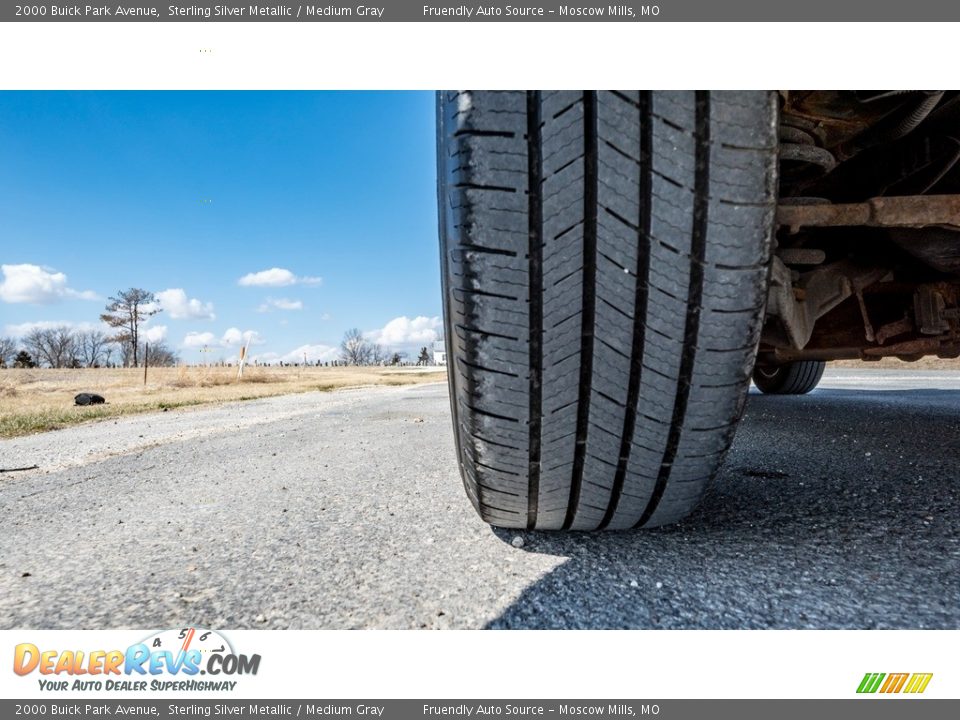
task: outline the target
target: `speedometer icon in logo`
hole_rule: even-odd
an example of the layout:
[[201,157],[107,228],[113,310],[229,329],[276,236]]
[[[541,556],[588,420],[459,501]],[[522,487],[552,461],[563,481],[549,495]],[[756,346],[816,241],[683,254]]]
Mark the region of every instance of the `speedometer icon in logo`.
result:
[[195,627],[182,628],[166,630],[145,638],[143,642],[150,648],[151,652],[166,651],[171,652],[174,657],[192,651],[199,651],[204,659],[213,654],[234,654],[233,647],[225,637],[216,631]]
[[219,632],[199,627],[183,627],[158,632],[147,637],[135,647],[136,653],[131,663],[141,668],[138,672],[145,674],[148,670],[151,675],[166,673],[174,675],[256,675],[261,658],[259,654],[247,655],[236,653],[230,641]]

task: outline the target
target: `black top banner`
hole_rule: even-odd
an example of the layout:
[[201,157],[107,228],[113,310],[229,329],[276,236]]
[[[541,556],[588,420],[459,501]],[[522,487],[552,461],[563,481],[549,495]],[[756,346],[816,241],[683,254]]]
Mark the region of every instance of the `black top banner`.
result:
[[[580,22],[737,21],[834,21],[853,22],[876,21],[897,22],[920,21],[940,22],[960,20],[960,3],[946,3],[941,0],[874,0],[857,2],[830,0],[807,0],[791,3],[780,3],[767,0],[666,0],[617,4],[586,2],[571,4],[556,2],[528,2],[506,3],[499,0],[442,3],[419,0],[373,0],[372,4],[352,3],[315,3],[259,4],[221,0],[219,2],[163,3],[158,2],[83,4],[64,2],[3,3],[0,9],[0,22],[393,22]],[[852,28],[850,32],[868,32]]]

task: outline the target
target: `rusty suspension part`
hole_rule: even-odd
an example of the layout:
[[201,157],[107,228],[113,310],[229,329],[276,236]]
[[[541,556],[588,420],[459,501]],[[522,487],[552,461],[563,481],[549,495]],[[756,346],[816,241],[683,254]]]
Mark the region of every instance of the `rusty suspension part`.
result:
[[884,357],[894,357],[907,362],[915,361],[927,356],[934,356],[944,359],[954,359],[960,356],[960,342],[938,340],[934,338],[917,338],[886,346],[815,348],[808,349],[776,348],[761,350],[760,357],[765,363],[778,364],[808,360],[821,360],[825,361],[842,360],[878,360]]
[[923,196],[879,197],[860,203],[836,204],[807,204],[799,205],[781,204],[776,211],[777,225],[788,227],[793,233],[803,227],[898,227],[919,228],[931,226],[946,226],[960,229],[960,195],[930,195]]

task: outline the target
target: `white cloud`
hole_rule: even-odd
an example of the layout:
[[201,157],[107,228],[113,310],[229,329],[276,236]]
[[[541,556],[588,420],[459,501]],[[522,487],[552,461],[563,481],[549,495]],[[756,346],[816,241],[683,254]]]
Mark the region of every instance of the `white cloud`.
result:
[[172,288],[156,293],[157,302],[170,319],[196,319],[215,320],[213,304],[209,302],[205,303],[195,298],[190,299],[182,288]]
[[51,329],[66,326],[79,331],[85,331],[95,329],[107,331],[107,327],[103,325],[98,325],[87,322],[78,323],[70,321],[37,321],[17,324],[9,324],[5,326],[3,334],[17,338],[21,338],[30,332],[35,329]]
[[67,276],[62,272],[32,264],[5,264],[0,266],[4,278],[0,283],[0,300],[10,303],[50,304],[65,299],[99,300],[99,296],[92,291],[78,291],[68,287]]
[[333,361],[339,357],[339,347],[320,344],[308,344],[299,347],[285,354],[281,354],[273,352],[265,353],[252,358],[258,362],[268,364],[272,364],[280,362],[289,363],[303,363],[305,355],[308,363]]
[[286,269],[276,268],[248,274],[240,278],[238,282],[241,286],[260,286],[279,287],[293,285],[296,283],[296,276],[290,271]]
[[322,283],[322,277],[301,276],[297,276],[291,271],[287,269],[274,267],[263,271],[249,273],[238,280],[238,285],[245,286],[282,287],[299,284],[306,285],[318,285]]
[[206,346],[227,348],[241,345],[249,341],[249,345],[261,345],[265,342],[258,332],[251,330],[242,331],[232,326],[219,338],[212,332],[191,332],[186,335],[182,345],[187,348],[202,347]]
[[142,336],[146,342],[157,343],[166,340],[168,328],[164,325],[158,325],[156,326],[148,327],[141,331]]
[[299,310],[303,309],[303,303],[299,300],[293,300],[282,298],[277,299],[271,298],[267,298],[267,300],[257,308],[258,313],[268,312],[274,309],[281,310]]
[[199,332],[189,332],[185,337],[183,343],[184,347],[190,348],[193,347],[200,347],[219,344],[213,333],[209,332],[197,333]]
[[390,321],[382,328],[364,333],[367,338],[386,347],[394,347],[420,345],[429,345],[439,339],[441,334],[442,322],[440,317],[429,317],[421,316],[411,319],[406,316],[400,316]]
[[250,330],[242,331],[237,328],[233,327],[227,330],[222,337],[220,343],[226,347],[234,345],[240,345],[249,342],[250,345],[261,345],[265,343],[260,335],[255,331]]
[[82,291],[78,291],[69,288],[65,291],[68,298],[93,301],[98,301],[102,299],[97,293],[91,290]]
[[243,334],[238,328],[229,328],[224,334],[221,340],[221,344],[227,345],[240,344],[243,340]]

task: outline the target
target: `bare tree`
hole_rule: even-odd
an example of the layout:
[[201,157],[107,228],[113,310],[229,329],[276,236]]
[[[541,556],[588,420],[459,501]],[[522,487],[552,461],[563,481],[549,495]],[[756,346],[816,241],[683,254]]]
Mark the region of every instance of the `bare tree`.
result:
[[367,365],[371,363],[373,352],[373,347],[371,343],[365,339],[362,332],[358,328],[353,328],[346,331],[340,347],[340,358],[345,364],[352,365]]
[[117,330],[111,339],[122,346],[128,346],[128,352],[124,353],[135,368],[139,365],[139,353],[141,348],[139,334],[141,325],[154,315],[161,311],[152,292],[137,288],[131,288],[125,291],[118,292],[117,296],[109,298],[105,313],[100,316],[101,320]]
[[431,357],[427,347],[425,346],[420,349],[418,358],[417,365],[423,365],[425,366],[431,364]]
[[149,365],[155,367],[172,367],[177,365],[179,358],[176,352],[163,342],[151,342],[145,348],[141,348],[140,356],[145,358]]
[[[177,353],[164,342],[140,343],[137,354],[141,364],[145,360],[151,367],[171,367],[177,365],[180,359]],[[133,360],[133,347],[128,344],[118,345],[120,365],[125,367],[131,365]]]
[[0,368],[5,368],[10,366],[17,352],[17,342],[12,337],[0,337]]
[[385,364],[388,358],[388,352],[381,344],[370,343],[370,364],[377,365]]
[[51,328],[35,328],[23,337],[23,345],[38,364],[45,364],[52,368],[65,368],[72,367],[75,363],[76,337],[73,329],[66,325],[62,325]]
[[66,325],[52,329],[50,336],[50,345],[52,352],[52,356],[57,360],[57,364],[51,366],[60,367],[77,367],[76,350],[76,338],[74,329]]
[[133,365],[133,346],[128,342],[123,342],[121,343],[116,343],[115,346],[118,350],[119,358],[119,367],[128,367]]
[[106,363],[109,353],[109,346],[112,341],[108,335],[102,331],[97,329],[80,331],[75,334],[76,342],[76,354],[78,359],[83,366],[89,368],[98,367]]

